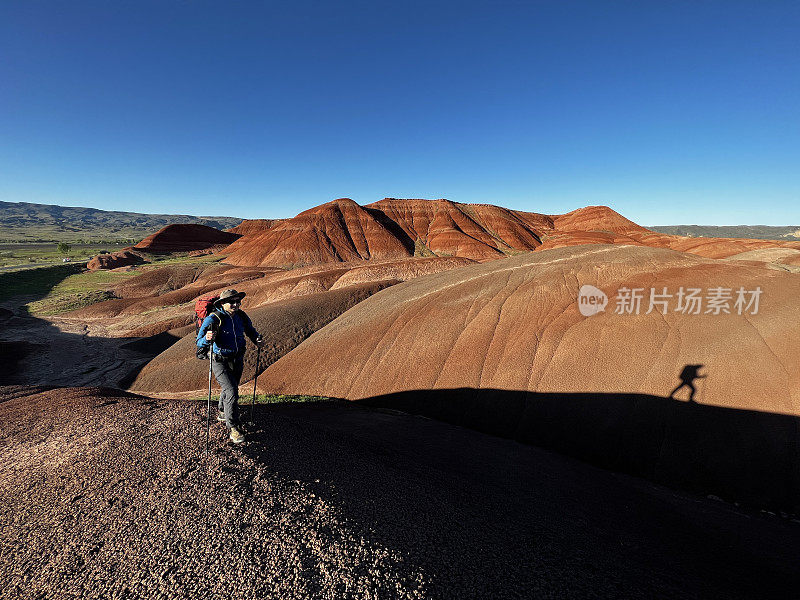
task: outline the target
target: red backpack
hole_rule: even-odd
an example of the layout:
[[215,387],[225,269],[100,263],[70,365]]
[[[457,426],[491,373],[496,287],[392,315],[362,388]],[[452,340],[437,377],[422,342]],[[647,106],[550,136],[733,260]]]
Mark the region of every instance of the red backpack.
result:
[[196,331],[199,331],[205,318],[214,311],[214,304],[219,298],[218,294],[213,296],[206,296],[197,299],[195,303],[195,321]]

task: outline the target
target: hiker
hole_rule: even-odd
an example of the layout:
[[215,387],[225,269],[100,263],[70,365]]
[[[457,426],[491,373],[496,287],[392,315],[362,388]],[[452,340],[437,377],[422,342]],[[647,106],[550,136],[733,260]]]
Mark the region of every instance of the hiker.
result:
[[221,293],[219,299],[214,302],[214,309],[203,321],[197,335],[197,349],[198,357],[206,354],[211,346],[211,365],[215,378],[221,387],[217,420],[225,423],[230,433],[230,440],[235,443],[240,443],[246,440],[239,421],[238,388],[243,369],[243,359],[246,347],[245,334],[261,349],[264,340],[253,326],[251,320],[244,311],[240,310],[241,300],[246,294],[229,288]]
[[690,390],[689,402],[695,402],[694,397],[696,390],[693,382],[697,379],[701,379],[706,377],[706,375],[700,375],[699,372],[703,365],[699,364],[700,365],[686,365],[683,369],[679,376],[681,383],[670,393],[669,398],[674,400],[674,394],[682,388],[687,386]]

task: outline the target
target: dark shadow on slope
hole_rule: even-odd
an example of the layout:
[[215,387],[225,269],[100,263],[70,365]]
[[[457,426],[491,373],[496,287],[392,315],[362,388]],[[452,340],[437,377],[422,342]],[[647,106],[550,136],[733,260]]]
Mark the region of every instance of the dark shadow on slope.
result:
[[6,301],[16,296],[25,296],[30,302],[43,298],[59,283],[68,277],[84,270],[86,263],[83,263],[70,263],[59,265],[33,268],[20,271],[0,273],[0,302]]
[[[72,360],[77,358],[75,351],[92,345],[99,338],[73,333],[65,333],[47,321],[30,315],[25,304],[46,297],[54,287],[69,276],[84,271],[86,263],[69,263],[61,265],[37,268],[11,273],[0,273],[0,300],[9,301],[6,308],[0,308],[0,359],[5,367],[0,375],[0,385],[41,383],[41,366],[43,357],[45,368],[54,370],[56,378],[66,372],[75,371],[75,381],[57,381],[62,385],[81,385],[91,378],[95,368],[90,365],[82,366]],[[125,354],[131,363],[99,359],[98,375],[104,369],[109,368],[109,377],[91,383],[107,385],[115,385],[121,376],[157,355],[163,345],[139,338],[118,338],[105,342],[104,351],[111,347],[122,348],[128,342],[134,341],[139,345]],[[30,363],[38,361],[39,367],[33,369]]]
[[[228,445],[228,452],[241,453],[283,479],[297,482],[328,504],[353,533],[399,551],[409,565],[421,565],[433,583],[427,598],[479,597],[483,598],[550,597],[605,597],[781,598],[800,582],[793,553],[800,550],[796,526],[780,520],[752,519],[717,502],[682,495],[624,475],[610,473],[562,456],[438,421],[407,414],[386,406],[408,409],[425,400],[418,391],[370,399],[370,404],[340,401],[255,406],[255,422],[243,446]],[[519,395],[490,389],[502,406],[491,414],[517,409],[510,419],[481,419],[482,429],[496,433],[513,424],[525,402]],[[437,402],[439,417],[453,416],[451,406],[476,390],[447,390],[427,395],[428,402]],[[585,425],[605,411],[599,404],[615,397],[597,394],[571,400],[589,410]],[[628,409],[633,399],[644,404],[662,398],[620,398],[615,408]],[[555,394],[541,401],[566,401],[566,395]],[[562,426],[551,434],[558,439],[569,427]],[[477,416],[474,403],[461,414]],[[211,435],[222,436],[222,427]]]
[[18,314],[3,321],[0,327],[0,359],[5,367],[0,376],[0,385],[21,384],[25,385],[94,386],[122,387],[125,382],[132,379],[144,366],[167,347],[180,339],[172,337],[169,332],[148,338],[107,338],[63,331],[48,321],[27,314],[18,307]]
[[123,348],[148,353],[159,353],[169,348],[187,334],[181,335],[177,332],[187,328],[183,327],[178,330],[170,330],[148,337],[135,339],[122,345]]
[[[186,327],[176,330],[170,330],[151,336],[144,338],[138,338],[120,345],[121,348],[138,352],[147,358],[134,364],[132,364],[125,374],[115,382],[109,382],[109,384],[126,390],[135,380],[138,375],[148,362],[181,340],[183,336],[178,334]],[[194,337],[193,329],[187,336]]]
[[[258,406],[256,431],[242,447],[227,443],[224,426],[213,424],[210,455],[203,456],[205,402],[158,401],[107,389],[58,390],[37,399],[26,397],[37,390],[0,389],[0,441],[16,447],[2,475],[21,492],[6,497],[5,523],[17,518],[20,533],[11,544],[8,565],[42,564],[25,583],[8,567],[15,593],[68,589],[83,572],[92,575],[92,589],[113,598],[115,581],[144,581],[137,597],[164,595],[200,597],[407,598],[445,599],[592,598],[679,598],[738,599],[795,597],[800,580],[796,560],[800,547],[797,525],[780,520],[752,518],[723,504],[686,496],[624,475],[610,473],[549,452],[430,419],[343,402]],[[353,571],[349,584],[319,588],[323,576],[340,580]],[[411,582],[403,591],[376,587],[383,580]],[[193,580],[216,581],[231,581],[230,587],[197,588]],[[289,581],[286,592],[273,594],[276,581]],[[168,579],[151,577],[154,567],[173,576]],[[21,469],[13,461],[19,453],[29,458]],[[407,593],[416,580],[424,585],[417,593]],[[3,402],[6,395],[20,398],[19,402]],[[76,555],[86,562],[74,568]],[[284,552],[272,552],[285,541]]]
[[[0,373],[0,381],[6,384],[52,384],[62,386],[100,385],[129,388],[146,372],[148,386],[139,386],[138,391],[165,393],[205,388],[207,379],[207,364],[196,359],[195,332],[193,325],[176,328],[148,337],[107,338],[63,331],[46,320],[26,314],[11,316],[13,312],[0,310],[0,355],[16,362],[5,374]],[[345,311],[378,291],[395,284],[397,279],[357,284],[344,288],[290,298],[255,308],[249,312],[256,328],[263,333],[266,342],[258,369],[261,373],[272,363]],[[256,353],[255,346],[248,342],[244,360],[245,366],[242,382],[250,381],[255,373]],[[157,356],[160,362],[150,365]]]
[[361,207],[366,211],[382,226],[401,242],[410,255],[414,256],[415,246],[415,242],[396,222],[391,219],[380,209],[367,207]]
[[9,342],[0,340],[0,362],[3,366],[0,376],[0,385],[8,385],[24,383],[24,380],[20,376],[20,366],[30,354],[47,350],[45,346],[40,344],[32,344],[24,341],[18,342]]
[[357,402],[363,405],[388,408],[425,416],[493,435],[509,438],[580,459],[603,468],[628,473],[679,488],[763,507],[774,507],[800,513],[800,418],[793,416],[688,403],[654,395],[593,393],[542,393],[488,389],[461,388],[442,390],[417,390],[374,397]]

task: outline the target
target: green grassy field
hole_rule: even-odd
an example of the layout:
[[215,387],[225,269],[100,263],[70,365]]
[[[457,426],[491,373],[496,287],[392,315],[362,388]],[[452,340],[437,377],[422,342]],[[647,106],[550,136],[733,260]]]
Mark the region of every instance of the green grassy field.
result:
[[41,243],[56,244],[61,241],[71,244],[99,244],[132,245],[159,230],[158,229],[133,227],[120,229],[106,228],[87,229],[83,228],[68,228],[44,224],[29,224],[22,226],[10,226],[0,225],[0,240],[4,243]]
[[[328,402],[337,402],[339,401],[327,397],[323,397],[303,395],[262,394],[261,394],[256,395],[256,404],[270,404],[293,403]],[[250,404],[252,400],[252,394],[248,395],[240,395],[239,402],[240,408],[244,407]],[[219,394],[212,394],[212,402],[217,403],[219,399]],[[199,398],[194,398],[194,400],[207,402],[208,398],[207,395]]]
[[0,301],[5,301],[17,296],[44,296],[63,280],[84,270],[84,264],[73,263],[46,267],[32,268],[22,271],[0,272]]
[[51,316],[74,310],[116,297],[111,290],[116,284],[138,274],[134,272],[84,271],[69,276],[52,287],[43,298],[27,303],[28,312],[35,316]]
[[199,264],[219,261],[222,257],[218,255],[210,255],[198,257],[162,255],[152,257],[153,263],[139,265],[128,271],[107,271],[103,270],[91,271],[85,269],[85,263],[71,263],[35,268],[29,268],[0,272],[0,303],[20,296],[26,297],[26,306],[29,314],[36,316],[52,316],[80,308],[115,297],[112,290],[120,282],[148,271],[172,264]]
[[87,271],[84,264],[72,263],[17,271],[0,273],[0,301],[5,301],[18,296],[23,296],[30,299],[25,305],[31,315],[53,315],[72,310],[114,297],[110,290],[117,283],[136,274],[131,272]]
[[21,270],[48,265],[62,264],[64,258],[69,258],[71,262],[84,262],[97,255],[102,251],[115,252],[130,244],[119,243],[113,244],[71,244],[69,251],[65,253],[59,251],[56,243],[0,243],[0,270],[5,271]]

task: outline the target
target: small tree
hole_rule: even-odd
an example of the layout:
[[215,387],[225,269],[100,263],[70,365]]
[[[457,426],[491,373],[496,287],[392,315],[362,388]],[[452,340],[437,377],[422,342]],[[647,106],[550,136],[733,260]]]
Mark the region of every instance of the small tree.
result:
[[71,250],[71,246],[65,242],[59,242],[57,246],[58,253],[59,252],[63,254],[67,254]]

